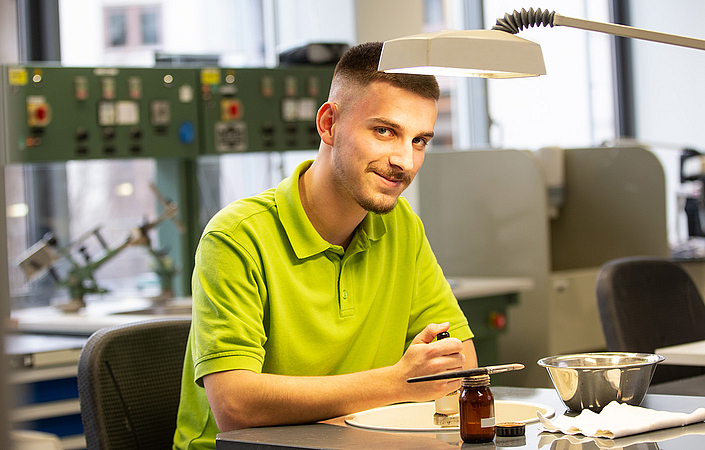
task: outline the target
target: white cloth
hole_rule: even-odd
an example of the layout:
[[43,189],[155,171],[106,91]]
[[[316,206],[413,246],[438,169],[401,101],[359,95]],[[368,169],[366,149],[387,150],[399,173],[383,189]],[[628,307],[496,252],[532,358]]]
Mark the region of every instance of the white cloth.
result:
[[654,410],[630,405],[614,401],[609,404],[598,414],[586,409],[576,417],[560,416],[551,421],[538,412],[538,417],[542,425],[542,431],[561,432],[565,434],[581,434],[591,437],[603,437],[612,439],[646,432],[701,422],[705,421],[705,408],[699,408],[689,414]]
[[[687,426],[670,428],[613,439],[588,437],[580,435],[567,435],[560,433],[554,433],[544,432],[539,434],[539,440],[538,449],[548,448],[553,450],[558,449],[578,448],[621,449],[631,448],[640,444],[655,443],[666,441],[688,435],[705,435],[705,421]],[[657,448],[653,446],[644,448]],[[686,448],[684,445],[679,448]]]

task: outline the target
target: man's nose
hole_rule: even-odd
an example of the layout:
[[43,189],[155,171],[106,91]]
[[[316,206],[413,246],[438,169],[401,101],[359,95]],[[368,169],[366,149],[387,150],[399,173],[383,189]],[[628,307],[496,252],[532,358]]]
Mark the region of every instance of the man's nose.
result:
[[413,144],[410,142],[402,142],[395,146],[394,152],[389,156],[390,164],[398,167],[402,170],[407,171],[413,169],[414,161],[413,155],[414,151]]

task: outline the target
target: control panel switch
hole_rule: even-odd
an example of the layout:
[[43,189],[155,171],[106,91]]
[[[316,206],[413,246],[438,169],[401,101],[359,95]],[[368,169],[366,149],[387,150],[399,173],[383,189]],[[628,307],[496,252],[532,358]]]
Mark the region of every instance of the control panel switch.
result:
[[150,109],[150,121],[153,126],[157,127],[161,127],[169,125],[171,121],[171,105],[169,101],[165,100],[155,100],[151,102]]
[[51,107],[44,96],[31,96],[27,98],[27,123],[29,127],[38,128],[46,127],[51,121],[52,114],[51,111]]
[[242,116],[242,105],[240,100],[234,99],[221,99],[221,120],[226,121],[239,120]]

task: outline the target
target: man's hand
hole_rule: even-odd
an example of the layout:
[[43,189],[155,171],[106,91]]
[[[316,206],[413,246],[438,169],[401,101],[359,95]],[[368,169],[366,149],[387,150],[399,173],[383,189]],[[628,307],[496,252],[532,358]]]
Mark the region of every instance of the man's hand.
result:
[[399,375],[398,386],[404,388],[403,396],[406,400],[419,401],[425,401],[439,398],[461,387],[461,379],[435,381],[411,384],[407,383],[406,379],[414,377],[464,369],[469,362],[470,364],[468,368],[476,366],[476,361],[468,361],[463,353],[464,343],[454,338],[449,338],[434,342],[436,335],[449,329],[450,323],[430,324],[420,333],[414,339],[404,355],[394,367]]

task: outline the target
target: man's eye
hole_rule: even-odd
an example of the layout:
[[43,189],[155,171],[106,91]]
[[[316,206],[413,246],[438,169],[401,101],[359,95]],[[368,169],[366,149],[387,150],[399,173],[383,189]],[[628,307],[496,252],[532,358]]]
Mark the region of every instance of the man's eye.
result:
[[379,128],[376,128],[377,133],[381,135],[386,136],[391,134],[391,130],[387,128],[381,127],[377,127]]
[[428,141],[426,139],[422,138],[415,138],[413,141],[413,143],[417,145],[424,146],[428,145]]

